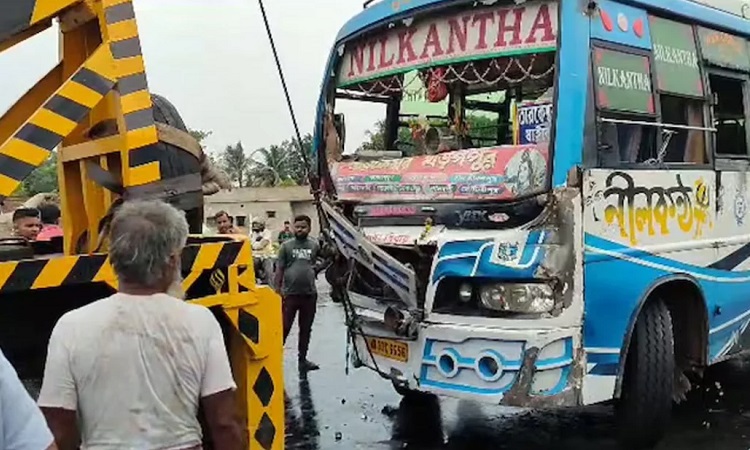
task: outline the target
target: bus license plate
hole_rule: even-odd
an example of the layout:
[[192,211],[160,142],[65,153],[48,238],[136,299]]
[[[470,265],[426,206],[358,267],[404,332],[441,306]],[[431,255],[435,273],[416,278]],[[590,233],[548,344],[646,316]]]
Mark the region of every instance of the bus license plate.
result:
[[408,358],[409,348],[407,344],[402,342],[392,340],[376,338],[368,338],[368,345],[373,354],[376,354],[391,359],[402,362],[407,362]]

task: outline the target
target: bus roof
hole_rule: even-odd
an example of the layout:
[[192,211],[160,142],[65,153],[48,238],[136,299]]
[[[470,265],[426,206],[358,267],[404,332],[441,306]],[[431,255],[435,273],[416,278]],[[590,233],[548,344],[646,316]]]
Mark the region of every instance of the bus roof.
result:
[[[651,11],[660,10],[669,15],[676,15],[697,23],[701,23],[718,28],[743,34],[750,34],[750,1],[746,0],[620,0],[625,4],[645,8]],[[416,12],[436,7],[443,7],[450,4],[474,3],[474,0],[383,0],[369,6],[349,20],[340,30],[336,39],[337,44],[353,36],[390,20],[396,20],[410,16]],[[578,1],[576,0],[558,0],[562,1]]]
[[750,19],[750,2],[743,0],[689,0],[697,3],[702,4],[718,10],[724,11],[729,13],[746,19]]

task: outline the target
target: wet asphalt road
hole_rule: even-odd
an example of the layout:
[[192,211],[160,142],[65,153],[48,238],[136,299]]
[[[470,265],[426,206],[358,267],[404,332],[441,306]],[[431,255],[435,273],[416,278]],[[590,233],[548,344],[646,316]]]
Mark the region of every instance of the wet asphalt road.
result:
[[[613,412],[610,406],[597,406],[545,412],[532,412],[427,395],[413,399],[402,399],[387,382],[366,369],[350,369],[348,377],[345,372],[346,339],[342,307],[327,300],[327,287],[321,286],[320,299],[313,332],[310,358],[321,365],[321,369],[300,378],[296,366],[296,322],[286,346],[285,368],[286,408],[286,448],[304,450],[352,449],[497,450],[615,450]],[[750,450],[750,360],[731,362],[708,372],[706,385],[692,392],[689,401],[678,408],[671,432],[656,450]]]

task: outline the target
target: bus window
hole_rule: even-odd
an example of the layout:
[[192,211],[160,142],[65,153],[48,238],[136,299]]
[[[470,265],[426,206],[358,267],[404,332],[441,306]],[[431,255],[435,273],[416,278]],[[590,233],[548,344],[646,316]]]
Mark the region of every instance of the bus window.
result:
[[651,81],[652,77],[649,58],[646,54],[626,52],[605,48],[593,47],[593,64],[596,105],[599,114],[598,129],[598,158],[600,167],[616,167],[626,164],[640,163],[657,157],[655,144],[657,127],[649,124],[656,121],[655,97]]
[[[705,140],[705,132],[701,130],[674,129],[670,129],[672,135],[663,158],[663,162],[703,164],[707,162]],[[669,95],[661,95],[660,99],[661,105],[662,122],[666,124],[681,125],[699,128],[704,127],[703,112],[703,102],[691,99]]]
[[744,80],[711,74],[709,77],[709,81],[714,103],[714,126],[717,130],[716,135],[716,153],[720,155],[743,156],[748,155],[746,127],[745,126]]
[[643,162],[655,156],[655,127],[634,123],[626,123],[630,121],[644,120],[643,118],[624,116],[607,115],[602,118],[622,121],[620,122],[602,122],[599,127],[599,149],[600,167],[615,167],[625,164],[633,164]]

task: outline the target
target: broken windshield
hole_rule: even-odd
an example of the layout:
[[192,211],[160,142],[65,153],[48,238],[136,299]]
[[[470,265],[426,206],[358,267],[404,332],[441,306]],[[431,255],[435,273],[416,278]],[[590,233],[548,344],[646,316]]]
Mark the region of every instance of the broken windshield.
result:
[[[392,27],[387,32],[366,37],[344,46],[338,73],[336,93],[336,112],[376,110],[375,114],[357,114],[374,125],[361,141],[348,141],[336,151],[328,147],[326,155],[339,199],[361,201],[484,199],[509,199],[543,190],[546,186],[556,47],[558,30],[556,3],[530,2],[520,6],[497,6],[458,10]],[[364,110],[362,104],[376,105]]]

